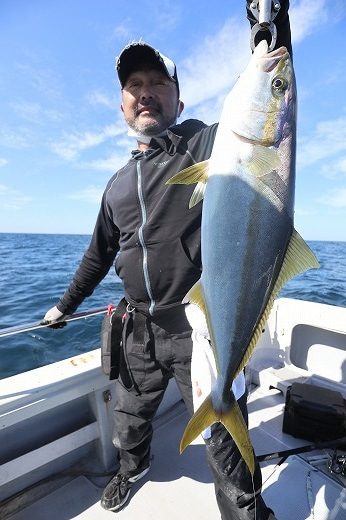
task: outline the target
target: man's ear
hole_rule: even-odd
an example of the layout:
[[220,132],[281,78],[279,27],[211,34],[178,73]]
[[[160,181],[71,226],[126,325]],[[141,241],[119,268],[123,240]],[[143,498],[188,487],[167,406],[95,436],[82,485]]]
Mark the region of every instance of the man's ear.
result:
[[184,108],[184,104],[180,99],[179,101],[177,114],[178,118],[181,114]]
[[123,105],[124,104],[120,104],[120,108],[122,112],[124,112]]

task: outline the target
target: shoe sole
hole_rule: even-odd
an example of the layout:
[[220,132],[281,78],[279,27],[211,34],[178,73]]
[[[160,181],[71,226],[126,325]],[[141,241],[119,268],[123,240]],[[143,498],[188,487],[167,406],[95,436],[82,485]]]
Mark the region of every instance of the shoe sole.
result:
[[148,466],[148,467],[141,472],[141,473],[130,478],[129,477],[129,482],[133,483],[144,477],[149,471],[150,470],[150,466]]
[[[114,512],[119,510],[124,506],[128,499],[131,491],[131,488],[130,488],[121,503],[115,506],[116,507],[107,508],[108,511],[112,511]],[[134,483],[141,479],[142,478],[149,472],[150,468],[150,466],[138,474],[128,479],[129,482]]]

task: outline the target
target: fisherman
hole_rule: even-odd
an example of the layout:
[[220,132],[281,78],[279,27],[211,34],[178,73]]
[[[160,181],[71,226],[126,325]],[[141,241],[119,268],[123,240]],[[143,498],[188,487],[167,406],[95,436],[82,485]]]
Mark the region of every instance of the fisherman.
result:
[[[115,269],[122,281],[127,307],[122,333],[123,353],[116,385],[115,421],[113,443],[118,448],[119,468],[102,493],[101,505],[105,510],[120,511],[128,500],[132,484],[146,475],[150,468],[150,447],[153,433],[152,422],[170,379],[175,378],[189,412],[193,415],[193,401],[191,379],[191,361],[193,342],[205,341],[207,332],[194,316],[191,307],[186,310],[194,330],[187,319],[182,299],[201,275],[200,232],[202,203],[189,210],[189,202],[194,186],[167,186],[166,181],[186,167],[209,158],[218,124],[208,126],[199,120],[189,120],[176,124],[185,106],[179,96],[179,83],[175,63],[149,45],[139,41],[127,45],[117,59],[116,67],[122,91],[121,108],[131,136],[136,140],[137,146],[127,164],[110,179],[105,190],[92,239],[70,285],[56,306],[47,312],[42,321],[50,323],[72,314],[104,278],[115,261]],[[205,439],[207,459],[213,474],[216,498],[222,519],[266,520],[275,518],[261,496],[261,473],[257,460],[253,479],[231,436],[220,422],[211,426],[210,437]],[[289,0],[281,0],[281,8],[275,19],[277,34],[276,48],[283,45],[292,53],[288,12]],[[246,421],[247,415],[244,375],[240,374],[233,383],[233,390]],[[256,22],[247,0],[247,16],[252,26]],[[266,31],[259,31],[256,38],[270,38]]]

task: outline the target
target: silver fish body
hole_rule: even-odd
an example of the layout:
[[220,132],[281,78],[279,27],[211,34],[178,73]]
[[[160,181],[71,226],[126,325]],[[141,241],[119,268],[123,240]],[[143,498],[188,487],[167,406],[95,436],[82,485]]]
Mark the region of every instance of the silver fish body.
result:
[[176,175],[168,182],[175,183],[198,182],[192,204],[197,203],[203,196],[201,243],[203,268],[201,278],[184,299],[200,306],[205,313],[218,371],[217,382],[211,394],[189,422],[182,440],[182,450],[206,427],[216,421],[222,422],[233,436],[252,473],[254,469],[253,452],[247,429],[230,388],[233,380],[245,366],[256,344],[276,295],[287,280],[299,272],[319,265],[312,252],[294,229],[293,217],[294,206],[296,129],[296,86],[292,63],[288,53],[284,47],[267,54],[267,44],[263,41],[257,46],[248,66],[226,98],[211,156],[208,164],[196,165]]

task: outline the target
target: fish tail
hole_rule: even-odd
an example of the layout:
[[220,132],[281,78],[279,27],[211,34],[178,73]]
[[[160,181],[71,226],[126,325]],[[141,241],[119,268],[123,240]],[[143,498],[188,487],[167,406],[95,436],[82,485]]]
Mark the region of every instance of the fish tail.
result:
[[254,452],[245,421],[238,404],[234,398],[228,410],[224,413],[216,412],[212,403],[211,395],[209,395],[198,409],[190,420],[183,434],[180,445],[180,453],[200,434],[208,427],[216,422],[221,422],[229,432],[238,448],[240,453],[249,469],[252,476],[253,476],[255,468]]

